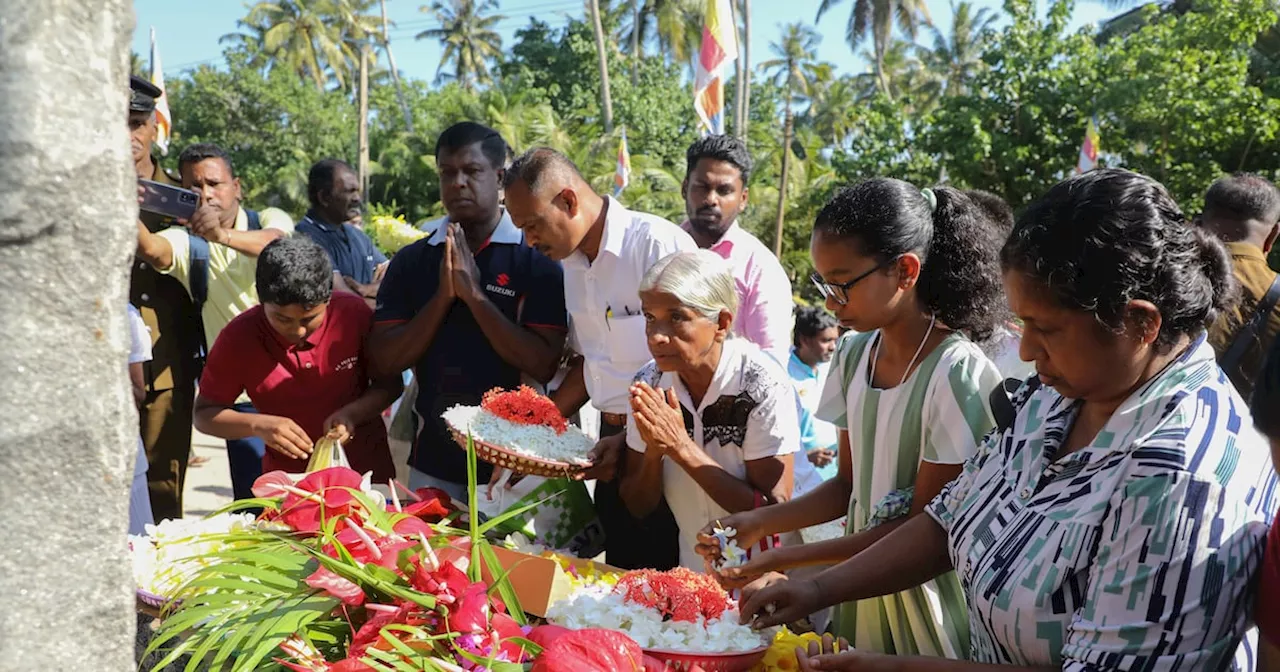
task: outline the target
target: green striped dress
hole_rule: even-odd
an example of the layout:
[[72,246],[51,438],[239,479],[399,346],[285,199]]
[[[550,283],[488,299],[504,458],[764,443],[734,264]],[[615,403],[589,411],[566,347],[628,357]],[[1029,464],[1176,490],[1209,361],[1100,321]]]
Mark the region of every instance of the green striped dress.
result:
[[[846,335],[838,344],[816,416],[848,431],[852,462],[852,495],[848,506],[847,533],[857,533],[908,513],[920,461],[959,465],[976,452],[979,441],[994,426],[987,395],[1002,382],[1000,374],[975,343],[958,333],[950,336],[928,355],[902,385],[889,389],[875,389],[868,383],[871,345],[879,332]],[[860,649],[891,654],[965,658],[969,650],[969,623],[963,593],[954,571],[908,591],[837,606],[834,630]]]

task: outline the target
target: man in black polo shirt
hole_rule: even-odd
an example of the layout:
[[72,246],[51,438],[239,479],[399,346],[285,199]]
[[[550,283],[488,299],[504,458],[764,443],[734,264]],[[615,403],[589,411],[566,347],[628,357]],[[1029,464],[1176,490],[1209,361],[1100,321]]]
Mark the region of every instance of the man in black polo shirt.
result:
[[[544,384],[556,374],[567,330],[561,267],[528,245],[499,202],[507,144],[495,130],[466,121],[444,131],[437,141],[436,156],[442,201],[449,216],[435,223],[430,236],[401,250],[393,260],[378,293],[374,325],[368,345],[374,376],[393,375],[413,365],[420,388],[414,410],[423,423],[410,456],[410,487],[439,486],[462,500],[467,496],[465,454],[452,439],[440,415],[452,405],[478,405],[484,393],[494,387],[511,388],[520,385],[522,373]],[[493,467],[481,462],[478,478],[482,484],[490,479]]]
[[361,229],[348,222],[361,217],[362,201],[359,179],[354,170],[346,163],[336,159],[324,159],[311,167],[308,178],[308,194],[311,206],[306,216],[295,226],[295,232],[310,237],[325,249],[341,282],[336,282],[335,287],[354,292],[371,301],[376,298],[379,284],[389,262]]

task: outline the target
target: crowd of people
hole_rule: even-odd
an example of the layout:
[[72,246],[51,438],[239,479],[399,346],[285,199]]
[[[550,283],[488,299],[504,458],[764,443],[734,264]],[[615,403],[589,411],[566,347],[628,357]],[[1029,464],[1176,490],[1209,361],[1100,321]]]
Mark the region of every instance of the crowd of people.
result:
[[[789,276],[768,248],[736,222],[749,200],[751,154],[738,138],[707,135],[687,149],[686,220],[679,225],[597,193],[566,156],[538,147],[517,156],[494,129],[464,121],[442,132],[434,145],[444,217],[421,225],[427,236],[386,259],[358,226],[363,206],[357,174],[341,160],[321,160],[308,174],[309,210],[297,221],[276,209],[246,210],[230,156],[213,144],[192,145],[179,155],[177,177],[162,171],[151,153],[156,87],[135,77],[130,118],[137,175],[195,190],[201,203],[189,221],[142,215],[130,301],[150,333],[129,359],[141,411],[139,464],[151,492],[131,510],[158,518],[178,517],[193,428],[226,440],[236,498],[246,498],[262,470],[300,471],[324,435],[340,436],[353,467],[384,483],[395,474],[383,413],[399,399],[409,431],[408,483],[467,499],[467,463],[440,415],[454,405],[477,405],[486,390],[530,384],[548,395],[567,418],[598,419],[598,441],[580,478],[591,482],[607,563],[622,568],[704,568],[742,596],[741,617],[758,627],[830,620],[833,638],[800,661],[809,670],[952,670],[994,664],[1071,669],[1280,669],[1280,532],[1267,533],[1280,502],[1268,440],[1280,460],[1280,352],[1267,357],[1280,327],[1280,281],[1264,259],[1280,233],[1280,189],[1253,174],[1224,177],[1208,189],[1203,214],[1188,219],[1158,181],[1124,170],[1102,169],[1065,179],[1018,216],[995,194],[874,177],[838,190],[813,222],[810,250],[821,306],[798,306]],[[750,555],[745,565],[721,570],[717,531],[728,527]],[[803,544],[799,531],[844,519],[844,536]],[[493,466],[481,463],[479,479],[498,481]]]

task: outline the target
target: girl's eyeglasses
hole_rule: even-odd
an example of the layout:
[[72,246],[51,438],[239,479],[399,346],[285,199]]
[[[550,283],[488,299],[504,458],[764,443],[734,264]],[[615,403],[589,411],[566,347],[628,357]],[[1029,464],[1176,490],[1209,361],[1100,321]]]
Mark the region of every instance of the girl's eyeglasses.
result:
[[828,283],[815,271],[811,273],[810,279],[823,297],[832,300],[839,305],[846,305],[848,298],[848,291],[856,284],[864,279],[896,262],[901,257],[896,257],[874,267],[866,272],[844,283]]

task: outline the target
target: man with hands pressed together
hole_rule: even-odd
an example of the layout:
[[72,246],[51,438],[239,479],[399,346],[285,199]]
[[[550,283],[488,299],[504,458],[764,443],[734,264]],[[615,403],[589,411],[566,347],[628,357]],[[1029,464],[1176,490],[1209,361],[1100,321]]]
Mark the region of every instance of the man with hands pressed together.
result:
[[[544,384],[556,374],[567,328],[561,267],[527,244],[499,202],[507,144],[494,129],[466,121],[444,131],[437,141],[436,156],[442,200],[449,216],[435,223],[431,236],[403,248],[395,257],[381,284],[369,352],[374,370],[383,375],[396,375],[413,366],[419,389],[414,408],[423,425],[410,455],[410,487],[438,487],[465,501],[467,494],[466,454],[453,439],[440,414],[454,405],[479,405],[484,393],[496,387],[511,389],[520,385],[522,373]],[[480,483],[491,479],[493,466],[482,462],[477,476]]]
[[[196,402],[195,425],[203,433],[229,439],[257,436],[268,447],[262,462],[262,471],[304,472],[314,443],[332,430],[342,445],[353,470],[373,472],[374,481],[385,482],[395,476],[381,414],[398,396],[404,387],[398,375],[370,379],[363,352],[364,340],[372,321],[372,310],[356,296],[332,291],[333,271],[324,249],[302,237],[277,240],[261,251],[256,276],[261,305],[246,311],[228,324],[210,350]],[[258,413],[236,411],[233,402],[246,391]]]

